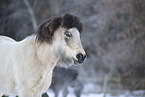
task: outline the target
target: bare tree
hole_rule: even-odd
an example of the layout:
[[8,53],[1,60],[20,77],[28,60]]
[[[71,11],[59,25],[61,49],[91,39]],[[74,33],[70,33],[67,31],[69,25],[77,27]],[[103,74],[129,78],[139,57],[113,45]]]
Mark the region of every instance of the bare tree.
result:
[[25,5],[26,5],[28,11],[30,15],[32,20],[33,28],[35,30],[37,26],[37,22],[33,11],[28,1],[29,0],[23,0]]

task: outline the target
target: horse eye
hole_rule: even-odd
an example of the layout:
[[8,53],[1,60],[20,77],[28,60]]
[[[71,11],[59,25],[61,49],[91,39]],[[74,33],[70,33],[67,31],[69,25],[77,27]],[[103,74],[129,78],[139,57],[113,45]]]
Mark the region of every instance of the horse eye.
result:
[[72,35],[69,31],[66,31],[65,34],[65,36],[69,38],[73,36]]

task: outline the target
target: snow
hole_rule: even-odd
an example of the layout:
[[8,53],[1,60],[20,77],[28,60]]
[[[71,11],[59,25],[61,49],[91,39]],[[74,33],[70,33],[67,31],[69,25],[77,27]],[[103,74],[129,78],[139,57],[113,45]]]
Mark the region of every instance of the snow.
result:
[[[80,96],[82,97],[103,97],[103,94],[89,93],[91,94],[85,94],[87,95],[84,94]],[[47,95],[48,93],[50,97],[54,97],[54,95],[53,91],[49,90],[47,91]],[[70,93],[66,96],[69,97],[77,97],[73,94],[75,93]],[[58,97],[64,97],[62,95],[62,91],[61,90]]]
[[[104,93],[99,90],[102,90],[98,88],[102,88],[91,83],[88,84],[85,84],[84,87],[84,89],[83,89],[81,97],[104,97]],[[116,95],[112,95],[109,93],[106,94],[106,97],[145,97],[145,90],[137,90],[133,91],[125,90],[117,90],[119,91],[115,90],[121,94]],[[67,97],[76,97],[74,93],[73,88],[69,87],[68,86],[69,95],[68,93]],[[54,97],[54,92],[53,91],[49,89],[47,92],[48,95],[49,93],[49,97]],[[62,94],[62,90],[60,90],[59,95],[58,97],[63,97]]]
[[[107,94],[106,97],[139,97],[145,97],[145,95],[144,93],[144,96],[143,95],[143,91],[142,93],[143,90],[139,90],[140,91],[134,91],[134,94],[136,92],[136,94],[133,95],[128,92],[124,94],[120,95],[112,96],[111,94]],[[104,97],[104,94],[102,93],[91,93],[87,94],[82,94],[81,97]],[[54,97],[54,93],[52,91],[50,92],[50,91],[46,93],[48,93],[50,97]],[[73,93],[69,93],[67,97],[76,97]],[[63,97],[61,93],[60,92],[59,97]],[[145,90],[144,92],[145,93]],[[141,93],[141,94],[140,95],[140,93]]]
[[[114,96],[108,93],[107,92],[106,97],[145,97],[145,90],[137,90],[135,91],[131,91],[133,92],[127,91],[126,90],[123,94],[115,96]],[[104,97],[104,94],[102,93],[85,93],[87,94],[84,93],[80,96],[83,97]],[[49,97],[55,97],[54,94],[55,93],[51,90],[49,90],[48,89],[47,94],[49,94]],[[66,97],[76,97],[72,91],[68,94],[68,96]],[[61,90],[58,97],[64,97],[62,95],[62,91]],[[11,97],[16,97],[14,96],[8,96]]]
[[[98,90],[99,86],[97,86],[91,83],[87,84],[85,84],[84,87],[83,92],[81,96],[82,97],[104,97],[104,93],[100,92],[94,92],[95,91],[99,91]],[[107,92],[106,97],[145,97],[145,90],[134,90],[136,91],[122,90],[123,91],[117,90],[119,91],[116,91],[121,93],[117,95],[112,95],[108,93]],[[74,93],[73,88],[69,87],[68,89],[69,93],[67,96],[68,97],[76,97]],[[48,89],[47,94],[49,94],[49,97],[55,97],[54,92],[50,89]],[[60,90],[59,95],[58,97],[63,97],[62,94],[62,90]],[[8,96],[11,97],[16,97],[14,96]],[[100,91],[102,89],[99,90]],[[90,91],[94,91],[92,92]]]

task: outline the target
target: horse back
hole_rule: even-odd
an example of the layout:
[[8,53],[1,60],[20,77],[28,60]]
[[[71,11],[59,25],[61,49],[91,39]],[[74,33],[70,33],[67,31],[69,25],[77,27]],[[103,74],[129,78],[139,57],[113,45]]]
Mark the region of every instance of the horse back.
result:
[[5,42],[3,41],[11,42],[15,42],[15,40],[9,37],[5,36],[0,36],[0,42]]

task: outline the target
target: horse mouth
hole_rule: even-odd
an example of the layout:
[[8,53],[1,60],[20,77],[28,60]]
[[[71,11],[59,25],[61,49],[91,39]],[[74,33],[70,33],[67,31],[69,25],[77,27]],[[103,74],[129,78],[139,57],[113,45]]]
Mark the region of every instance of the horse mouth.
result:
[[81,64],[76,60],[73,58],[73,62],[74,64],[72,65],[77,66]]
[[77,59],[73,58],[73,62],[75,66],[82,64],[86,59],[86,54],[83,59],[79,60],[80,59],[75,60]]

